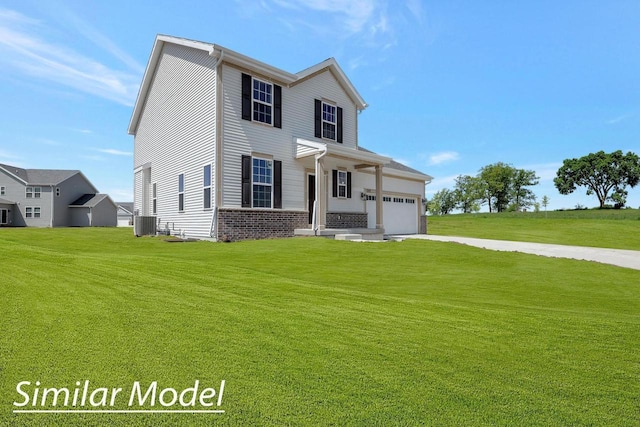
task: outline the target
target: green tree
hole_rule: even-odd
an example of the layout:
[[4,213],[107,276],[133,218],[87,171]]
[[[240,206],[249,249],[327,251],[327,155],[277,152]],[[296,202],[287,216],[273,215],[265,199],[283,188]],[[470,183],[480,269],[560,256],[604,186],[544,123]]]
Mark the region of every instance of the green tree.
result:
[[429,202],[427,206],[428,211],[433,215],[445,215],[449,213],[455,209],[456,205],[456,196],[455,191],[447,189],[442,189],[435,193],[433,197]]
[[545,194],[541,200],[541,203],[545,210],[545,219],[547,216],[547,207],[549,203],[549,199]]
[[467,175],[459,175],[455,181],[455,186],[456,208],[460,209],[464,213],[470,213],[479,211],[480,207],[480,203],[483,197],[482,189],[478,178]]
[[501,162],[488,165],[480,169],[478,177],[480,181],[480,186],[483,191],[483,199],[488,205],[490,213],[494,210],[500,212],[505,211],[509,206],[511,183],[515,170],[512,166]]
[[598,152],[589,154],[580,158],[565,159],[556,176],[554,183],[559,192],[564,195],[572,193],[578,187],[587,187],[587,195],[597,195],[601,208],[605,207],[606,200],[612,200],[616,202],[616,207],[622,207],[626,202],[627,191],[624,189],[628,186],[632,188],[636,186],[640,180],[640,159],[637,154],[630,152],[624,155],[620,149],[612,153]]
[[513,172],[511,184],[511,191],[512,205],[516,211],[531,206],[535,202],[536,198],[535,194],[531,190],[525,187],[536,185],[539,183],[539,177],[536,176],[535,171],[520,169],[515,169]]

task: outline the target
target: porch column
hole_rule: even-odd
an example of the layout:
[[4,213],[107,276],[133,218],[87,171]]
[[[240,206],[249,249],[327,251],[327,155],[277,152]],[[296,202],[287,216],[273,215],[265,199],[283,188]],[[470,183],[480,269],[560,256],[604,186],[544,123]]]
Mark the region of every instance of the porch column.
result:
[[326,186],[325,179],[324,160],[320,157],[316,157],[316,171],[315,186],[316,220],[317,230],[323,230],[326,228]]
[[383,229],[383,206],[382,183],[382,165],[375,165],[376,187],[376,229]]

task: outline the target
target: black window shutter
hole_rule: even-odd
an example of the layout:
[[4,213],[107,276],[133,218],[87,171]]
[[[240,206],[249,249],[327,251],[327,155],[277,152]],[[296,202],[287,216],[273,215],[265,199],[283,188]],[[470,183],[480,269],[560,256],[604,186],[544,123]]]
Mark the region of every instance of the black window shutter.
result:
[[315,101],[315,137],[317,138],[321,138],[322,136],[322,101],[317,99]]
[[281,96],[281,86],[273,84],[274,94],[274,127],[280,128],[282,127]]
[[339,143],[343,143],[343,110],[341,107],[337,107],[337,142]]
[[347,198],[351,198],[352,197],[351,184],[351,172],[347,172]]
[[338,197],[338,171],[336,170],[332,170],[332,196],[334,197]]
[[252,167],[251,162],[251,156],[242,155],[242,207],[251,207],[251,171]]
[[251,76],[243,73],[242,76],[242,119],[251,121],[252,112],[251,101],[252,97],[251,94],[252,90],[251,86],[252,84],[252,80]]
[[274,160],[274,208],[282,209],[282,162],[280,161]]

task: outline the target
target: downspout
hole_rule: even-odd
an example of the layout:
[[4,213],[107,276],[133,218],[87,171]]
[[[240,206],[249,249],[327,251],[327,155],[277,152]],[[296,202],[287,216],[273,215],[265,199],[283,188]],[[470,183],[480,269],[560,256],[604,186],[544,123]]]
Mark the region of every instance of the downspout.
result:
[[[216,116],[220,118],[220,126],[216,125],[216,139],[214,148],[215,152],[215,170],[213,182],[214,186],[213,191],[214,204],[210,226],[210,237],[217,239],[217,234],[218,204],[218,187],[220,184],[217,178],[219,175],[218,149],[219,141],[222,136],[221,132],[222,122],[221,112],[219,111],[220,103],[218,103],[219,95],[219,78],[218,67],[222,62],[224,55],[224,51],[220,50],[220,55],[213,67],[216,71],[216,93],[215,97],[216,109]],[[214,56],[215,48],[212,47],[209,53],[210,56]]]
[[320,177],[319,164],[320,160],[327,154],[327,146],[325,145],[323,149],[322,153],[315,156],[315,177],[316,175],[315,184],[315,196],[313,208],[312,225],[313,230],[315,235],[317,236],[318,226],[318,211],[317,206],[320,195],[319,187],[320,185],[321,179],[324,179],[324,176]]
[[54,208],[54,184],[50,185],[51,189],[51,213],[50,218],[51,216],[50,223],[50,227],[53,228],[54,224],[54,213],[55,215]]

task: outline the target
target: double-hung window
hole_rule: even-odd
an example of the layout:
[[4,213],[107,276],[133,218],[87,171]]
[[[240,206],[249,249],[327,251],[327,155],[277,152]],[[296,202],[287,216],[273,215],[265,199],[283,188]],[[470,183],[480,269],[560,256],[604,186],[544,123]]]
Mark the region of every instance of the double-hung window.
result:
[[203,166],[203,209],[211,209],[211,164]]
[[26,198],[40,198],[41,196],[41,187],[26,187],[26,195],[25,193]]
[[41,216],[41,212],[40,207],[26,207],[25,210],[25,214],[26,218],[40,218]]
[[272,113],[273,105],[272,98],[273,86],[272,84],[253,78],[253,93],[252,97],[253,101],[253,121],[256,121],[268,124],[272,124]]
[[338,197],[341,198],[346,198],[347,196],[347,171],[340,170],[339,169],[337,173],[338,181]]
[[336,140],[336,123],[337,121],[336,106],[323,102],[322,105],[322,138],[333,140]]
[[0,186],[0,196],[4,196],[6,191],[6,187],[4,186]]
[[330,140],[339,143],[343,143],[343,109],[332,102],[327,102],[320,99],[315,99],[314,116],[315,127],[314,132],[314,137]]
[[252,195],[253,207],[268,208],[272,208],[273,168],[273,161],[257,157],[252,157]]
[[180,212],[184,211],[184,174],[179,174],[178,179],[178,209]]
[[242,119],[245,120],[263,123],[278,128],[282,128],[282,86],[259,79],[243,73],[242,76]]
[[282,209],[282,161],[272,159],[263,157],[244,155],[242,157],[242,179],[241,202],[242,207],[247,208],[269,208]]
[[152,186],[152,214],[155,215],[157,214],[157,183],[153,183]]

